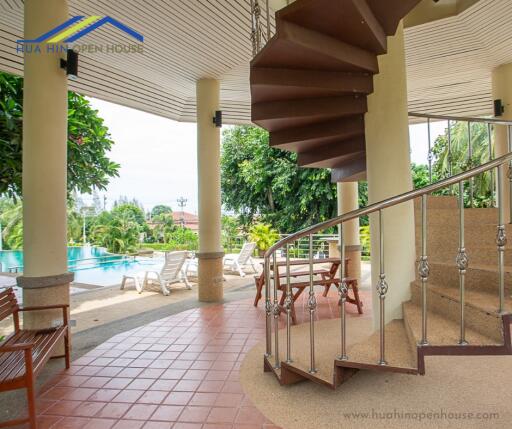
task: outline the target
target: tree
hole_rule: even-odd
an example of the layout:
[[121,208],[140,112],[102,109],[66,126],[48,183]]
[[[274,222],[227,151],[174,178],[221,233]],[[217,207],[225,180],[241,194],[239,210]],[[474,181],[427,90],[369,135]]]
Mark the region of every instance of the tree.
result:
[[[109,159],[107,155],[114,144],[102,119],[98,116],[98,112],[91,107],[89,101],[84,97],[76,93],[68,92],[68,187],[69,195],[75,190],[81,193],[91,193],[94,188],[104,190],[112,177],[117,177],[120,166]],[[23,115],[23,79],[0,71],[0,195],[4,194],[15,198],[22,195],[22,137]]]
[[315,169],[301,168],[297,166],[297,155],[270,147],[268,141],[268,133],[260,128],[248,126],[238,126],[224,130],[221,161],[222,179],[222,200],[225,208],[234,211],[239,217],[240,222],[246,229],[258,216],[263,223],[268,223],[282,233],[294,232],[304,227],[333,217],[336,213],[336,186],[330,182],[330,172],[325,169]]
[[[449,176],[450,172],[453,175],[490,161],[488,130],[486,123],[471,123],[471,133],[468,132],[468,124],[465,122],[453,122],[450,129],[451,135],[451,144],[449,149],[448,140],[448,129],[445,129],[445,133],[437,138],[432,149],[433,157],[433,181]],[[491,206],[492,200],[492,185],[491,174],[489,171],[474,177],[473,182],[474,207],[487,207]],[[465,182],[465,199],[467,204],[469,199],[469,181]],[[469,155],[469,134],[471,134],[471,147],[472,155],[470,159]],[[450,191],[446,189],[442,193],[447,195]]]
[[139,206],[133,203],[123,203],[119,204],[115,204],[111,212],[114,217],[124,217],[128,218],[139,225],[144,226],[146,222],[144,210]]
[[120,211],[115,213],[113,212],[104,212],[97,216],[91,229],[91,235],[92,241],[96,244],[107,248],[110,252],[117,253],[127,253],[136,250],[141,230],[141,226],[134,220],[129,211]]
[[155,225],[152,232],[153,237],[156,242],[162,241],[167,243],[171,233],[176,230],[172,213],[164,213],[159,214],[152,218]]
[[172,214],[172,212],[173,212],[171,207],[166,205],[156,205],[151,211],[151,217],[153,218],[162,214]]

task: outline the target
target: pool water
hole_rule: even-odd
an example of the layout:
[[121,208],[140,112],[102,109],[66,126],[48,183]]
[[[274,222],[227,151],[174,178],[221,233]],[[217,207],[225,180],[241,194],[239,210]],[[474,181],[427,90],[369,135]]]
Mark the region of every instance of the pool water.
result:
[[[107,286],[120,284],[124,274],[135,274],[141,271],[152,270],[159,271],[163,264],[163,258],[158,258],[130,257],[110,254],[103,248],[97,247],[86,246],[82,247],[68,247],[68,264],[69,270],[75,273],[75,282],[103,286]],[[23,252],[19,250],[14,251],[0,251],[0,261],[3,271],[8,272],[9,268],[20,267],[18,271],[22,272],[23,258]]]

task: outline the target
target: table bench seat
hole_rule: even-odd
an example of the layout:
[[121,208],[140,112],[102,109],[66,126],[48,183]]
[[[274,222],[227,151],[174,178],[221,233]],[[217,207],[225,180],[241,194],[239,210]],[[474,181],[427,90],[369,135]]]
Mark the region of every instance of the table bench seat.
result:
[[[331,268],[314,269],[312,273],[314,275],[313,286],[324,286],[323,296],[326,297],[331,285],[338,287],[340,280],[335,275],[340,264],[339,260],[327,259],[331,264]],[[296,324],[296,316],[294,302],[298,299],[305,289],[310,287],[310,279],[303,281],[299,281],[295,280],[290,282],[293,294],[292,298],[291,313],[293,323]],[[357,278],[345,277],[344,281],[353,294],[353,297],[347,296],[347,302],[356,305],[359,314],[363,313],[363,304],[359,297]],[[278,275],[271,274],[270,279],[278,278],[277,287],[282,293],[279,303],[280,310],[286,312],[285,303],[287,286],[285,281],[281,283],[280,279],[286,279],[288,274],[277,271]],[[257,306],[262,296],[262,292],[265,281],[264,271],[258,276],[254,276],[256,285],[256,295],[253,306]],[[290,278],[296,279],[298,277],[309,276],[311,273],[308,269],[300,271],[290,272]],[[345,262],[345,272],[348,272],[348,258]],[[299,265],[301,261],[293,261],[292,265]],[[277,267],[285,267],[285,263],[278,263]],[[322,261],[315,260],[316,263],[322,263]],[[273,263],[270,268],[273,269]]]

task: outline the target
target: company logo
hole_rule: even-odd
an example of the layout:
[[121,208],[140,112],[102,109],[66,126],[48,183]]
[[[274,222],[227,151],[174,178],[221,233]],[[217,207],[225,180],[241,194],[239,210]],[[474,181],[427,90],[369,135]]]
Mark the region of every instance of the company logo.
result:
[[[36,52],[35,53],[64,51],[71,49],[81,52],[132,53],[142,53],[142,44],[145,38],[138,32],[117,20],[108,16],[74,16],[69,20],[45,33],[35,39],[25,39],[17,40],[17,52],[28,53]],[[79,44],[78,40],[107,24],[110,24],[128,35],[140,43],[134,44],[118,44],[114,43],[100,44]]]

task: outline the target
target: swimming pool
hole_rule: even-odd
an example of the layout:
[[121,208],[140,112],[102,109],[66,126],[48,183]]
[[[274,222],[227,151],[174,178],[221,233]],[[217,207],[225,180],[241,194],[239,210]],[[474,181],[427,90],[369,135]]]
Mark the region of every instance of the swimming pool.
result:
[[[68,269],[75,273],[75,282],[103,286],[115,285],[120,283],[124,274],[134,274],[140,271],[153,270],[159,270],[163,264],[163,258],[132,257],[119,255],[110,254],[103,248],[97,247],[86,246],[82,247],[68,247]],[[0,251],[0,261],[4,272],[15,271],[15,267],[19,267],[17,271],[22,271],[23,261],[23,252],[19,250],[14,251]]]

